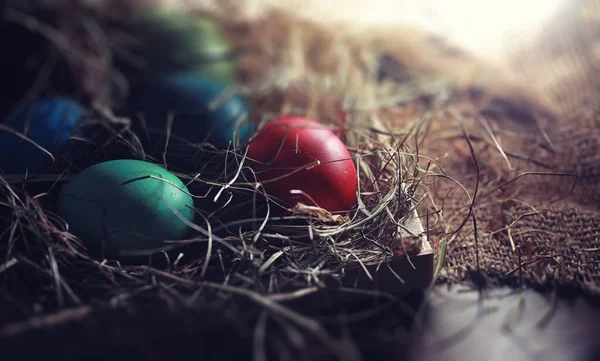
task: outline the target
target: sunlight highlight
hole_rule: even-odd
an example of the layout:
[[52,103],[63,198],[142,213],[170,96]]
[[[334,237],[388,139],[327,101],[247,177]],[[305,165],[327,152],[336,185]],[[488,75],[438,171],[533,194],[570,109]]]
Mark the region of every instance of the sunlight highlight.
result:
[[424,10],[422,19],[416,19],[421,25],[434,31],[443,33],[459,45],[477,53],[495,51],[507,46],[514,45],[539,33],[542,25],[551,19],[567,0],[451,0],[427,0],[420,3]]

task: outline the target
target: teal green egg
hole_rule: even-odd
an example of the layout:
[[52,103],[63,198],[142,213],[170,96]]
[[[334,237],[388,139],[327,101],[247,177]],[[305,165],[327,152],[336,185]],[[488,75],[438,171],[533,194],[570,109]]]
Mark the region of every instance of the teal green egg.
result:
[[158,6],[159,7],[145,7],[137,11],[130,21],[131,32],[140,42],[132,49],[145,64],[146,73],[151,75],[185,71],[199,72],[209,77],[227,83],[234,81],[236,66],[232,54],[232,49],[221,29],[215,21],[205,17],[192,15]]
[[183,182],[175,175],[155,164],[138,160],[121,159],[109,161],[97,164],[84,170],[75,176],[60,189],[57,202],[57,213],[69,224],[69,231],[79,238],[90,250],[116,254],[129,251],[152,251],[169,244],[165,242],[184,238],[190,229],[185,221],[193,221],[194,214],[192,198]]

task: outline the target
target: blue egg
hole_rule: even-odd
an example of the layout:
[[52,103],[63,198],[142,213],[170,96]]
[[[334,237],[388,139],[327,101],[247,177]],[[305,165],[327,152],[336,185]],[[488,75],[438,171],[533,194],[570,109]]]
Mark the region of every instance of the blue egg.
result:
[[[77,103],[67,98],[61,97],[45,97],[17,109],[15,113],[5,120],[2,125],[23,134],[49,152],[56,156],[68,140],[84,113],[84,109]],[[44,152],[30,142],[5,129],[0,129],[0,173],[22,173],[26,171],[33,173],[44,170],[52,164],[52,159]]]
[[178,73],[166,77],[158,82],[147,87],[137,103],[138,110],[142,113],[151,128],[165,132],[169,116],[173,117],[171,134],[184,139],[187,142],[195,144],[207,142],[218,148],[225,148],[231,143],[246,141],[252,132],[251,124],[247,121],[249,110],[246,102],[240,93],[232,92],[223,82],[209,78],[199,73]]

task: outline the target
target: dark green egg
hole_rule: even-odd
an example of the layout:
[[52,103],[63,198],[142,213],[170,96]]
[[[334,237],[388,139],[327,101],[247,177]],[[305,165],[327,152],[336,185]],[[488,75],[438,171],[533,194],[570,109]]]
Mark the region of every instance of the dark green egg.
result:
[[118,254],[124,251],[147,251],[156,249],[167,245],[166,240],[176,240],[184,238],[190,229],[185,221],[192,221],[194,217],[192,198],[183,182],[176,176],[155,164],[137,160],[122,159],[100,163],[86,169],[74,177],[60,189],[57,204],[57,212],[69,225],[69,230],[93,251],[101,250],[111,254]]
[[228,83],[235,79],[235,64],[232,54],[232,49],[221,29],[216,22],[209,18],[191,15],[161,7],[145,7],[135,13],[130,23],[131,34],[139,41],[132,46],[133,53],[137,55],[146,74],[154,75],[174,72],[189,71],[200,72],[209,77]]

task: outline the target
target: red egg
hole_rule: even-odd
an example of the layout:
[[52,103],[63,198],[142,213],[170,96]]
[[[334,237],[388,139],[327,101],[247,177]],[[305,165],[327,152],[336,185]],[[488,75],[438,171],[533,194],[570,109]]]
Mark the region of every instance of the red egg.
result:
[[[327,127],[317,122],[297,117],[285,117],[269,123],[257,133],[257,137],[250,143],[248,151],[249,163],[255,171],[259,180],[264,186],[267,193],[285,202],[287,206],[293,206],[299,202],[312,206],[316,205],[333,213],[348,211],[355,205],[357,190],[357,175],[354,163],[348,150],[341,140]],[[300,190],[310,197],[301,194],[291,194],[291,190]]]

